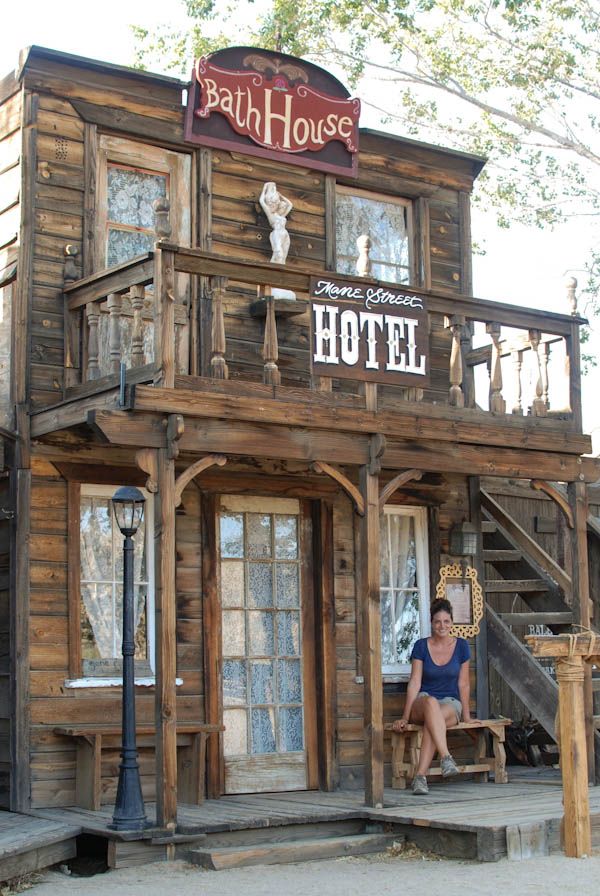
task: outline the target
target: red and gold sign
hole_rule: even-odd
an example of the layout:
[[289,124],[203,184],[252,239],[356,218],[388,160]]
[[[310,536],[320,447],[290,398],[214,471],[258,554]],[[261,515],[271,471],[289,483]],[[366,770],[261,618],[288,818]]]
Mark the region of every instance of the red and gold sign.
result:
[[189,141],[219,148],[232,149],[336,173],[355,173],[357,160],[360,100],[348,98],[348,92],[333,76],[310,63],[285,55],[247,48],[229,48],[195,62],[186,116],[185,138]]

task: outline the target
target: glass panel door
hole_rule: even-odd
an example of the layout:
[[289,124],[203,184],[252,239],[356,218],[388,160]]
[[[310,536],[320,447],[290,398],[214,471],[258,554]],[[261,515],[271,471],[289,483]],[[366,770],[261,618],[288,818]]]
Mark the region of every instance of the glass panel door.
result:
[[304,723],[302,594],[299,505],[297,501],[223,497],[219,521],[220,575],[222,617],[222,656],[225,789],[227,793],[303,789],[307,787]]

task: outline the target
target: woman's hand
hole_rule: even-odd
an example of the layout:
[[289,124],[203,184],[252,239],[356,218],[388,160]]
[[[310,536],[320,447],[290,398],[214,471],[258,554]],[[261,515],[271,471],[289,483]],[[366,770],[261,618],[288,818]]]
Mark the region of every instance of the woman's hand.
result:
[[464,716],[463,721],[471,724],[478,725],[482,725],[482,721],[477,718],[470,717]]
[[400,732],[404,731],[408,723],[407,719],[402,718],[394,721],[392,727],[392,731]]

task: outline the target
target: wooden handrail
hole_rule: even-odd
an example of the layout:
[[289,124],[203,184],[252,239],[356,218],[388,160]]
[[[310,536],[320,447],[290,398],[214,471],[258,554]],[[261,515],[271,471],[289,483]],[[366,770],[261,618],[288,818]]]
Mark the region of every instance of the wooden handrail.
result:
[[545,571],[562,589],[567,599],[571,596],[572,587],[571,578],[540,546],[489,493],[481,488],[481,505],[500,526],[507,532],[511,539]]

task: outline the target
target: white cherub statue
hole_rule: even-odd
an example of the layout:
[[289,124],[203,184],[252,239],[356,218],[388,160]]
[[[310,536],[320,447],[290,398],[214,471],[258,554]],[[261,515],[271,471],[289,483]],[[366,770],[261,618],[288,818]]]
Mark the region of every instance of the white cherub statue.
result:
[[[271,263],[285,264],[290,246],[290,237],[287,231],[287,217],[293,207],[291,201],[280,194],[274,182],[265,182],[259,200],[261,206],[272,229],[270,236],[270,240],[272,251]],[[281,289],[273,289],[272,294],[277,298],[295,299],[296,295],[292,291]]]

